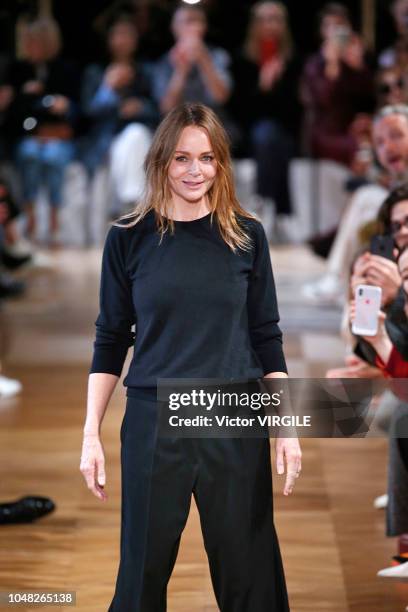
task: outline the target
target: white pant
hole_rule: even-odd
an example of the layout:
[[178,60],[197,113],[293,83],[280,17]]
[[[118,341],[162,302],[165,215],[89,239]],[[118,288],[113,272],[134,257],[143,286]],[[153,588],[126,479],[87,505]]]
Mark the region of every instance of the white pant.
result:
[[152,140],[152,135],[150,130],[146,126],[136,123],[132,123],[125,128],[114,140],[111,146],[110,153],[110,173],[114,195],[119,201],[120,206],[136,201],[143,193],[145,182],[145,176],[143,166],[144,161]]
[[378,185],[368,185],[359,188],[352,196],[342,217],[339,228],[328,258],[328,272],[344,278],[348,278],[353,260],[361,245],[359,239],[359,232],[362,226],[371,221],[376,219],[379,209],[388,194],[386,189]]

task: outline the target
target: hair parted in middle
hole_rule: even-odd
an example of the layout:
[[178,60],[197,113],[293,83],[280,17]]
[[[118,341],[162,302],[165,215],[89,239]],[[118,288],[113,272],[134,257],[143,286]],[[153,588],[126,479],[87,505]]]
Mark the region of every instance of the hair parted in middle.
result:
[[394,207],[399,203],[403,201],[408,201],[408,183],[404,183],[394,188],[384,201],[381,206],[377,217],[379,224],[380,228],[384,234],[390,233],[391,223],[391,214]]
[[250,18],[247,30],[244,46],[244,54],[253,61],[258,62],[260,51],[259,27],[258,23],[260,11],[264,6],[274,6],[280,13],[284,25],[282,38],[279,42],[279,53],[283,56],[285,60],[289,60],[293,55],[293,41],[289,24],[289,14],[286,5],[278,0],[259,0],[251,7],[250,14]]
[[144,163],[146,178],[145,192],[133,211],[123,217],[115,224],[124,227],[132,227],[142,220],[149,211],[154,210],[158,229],[162,239],[166,231],[174,232],[175,228],[174,222],[168,215],[172,198],[168,177],[168,170],[183,129],[190,126],[194,126],[203,129],[207,132],[214,154],[217,170],[214,182],[208,193],[208,200],[211,211],[211,220],[217,222],[223,239],[234,252],[239,248],[248,251],[251,247],[251,240],[237,217],[257,220],[241,206],[236,196],[228,136],[214,111],[200,103],[185,103],[176,107],[165,116],[156,131]]

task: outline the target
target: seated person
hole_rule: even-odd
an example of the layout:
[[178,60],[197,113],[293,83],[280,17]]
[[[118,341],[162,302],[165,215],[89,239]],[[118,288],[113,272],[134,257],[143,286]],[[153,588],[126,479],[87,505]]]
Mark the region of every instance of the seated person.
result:
[[256,185],[257,202],[255,211],[263,217],[269,212],[260,208],[274,208],[277,216],[275,238],[284,239],[285,226],[292,211],[288,177],[290,160],[295,155],[295,145],[299,136],[299,105],[297,97],[292,94],[298,88],[299,67],[294,53],[287,9],[283,3],[272,0],[260,0],[253,5],[244,46],[234,62],[233,67],[235,86],[229,106],[232,114],[244,131],[247,151],[255,158],[257,172]]
[[302,293],[306,299],[320,303],[344,303],[346,299],[347,274],[353,259],[362,245],[360,230],[363,225],[375,221],[379,210],[387,194],[386,182],[391,186],[398,185],[408,177],[408,105],[396,105],[383,107],[374,118],[373,125],[373,145],[378,160],[385,172],[385,177],[379,176],[377,183],[360,187],[353,195],[344,214],[327,262],[327,271],[323,277],[302,287]]
[[[354,295],[355,288],[360,284],[369,284],[380,286],[382,290],[382,307],[387,315],[386,326],[393,343],[405,358],[408,358],[408,348],[405,339],[408,334],[408,327],[405,312],[405,301],[401,276],[396,262],[384,257],[366,251],[354,261],[350,283],[350,294]],[[394,256],[408,244],[408,225],[406,221],[408,217],[408,183],[393,190],[383,203],[378,214],[379,229],[383,235],[392,235],[395,246]],[[370,345],[360,338],[353,348],[354,354],[347,359],[345,367],[329,370],[325,376],[332,377],[367,377],[382,376],[384,372],[377,367],[375,352]]]
[[175,11],[172,18],[171,27],[175,42],[174,46],[158,61],[155,69],[154,88],[154,95],[162,113],[166,113],[181,102],[200,102],[209,106],[219,113],[230,96],[232,84],[229,70],[230,60],[229,55],[224,49],[208,46],[204,40],[207,29],[207,18],[204,9],[198,5],[187,5],[183,3]]
[[92,64],[85,69],[82,81],[81,109],[88,128],[80,147],[80,157],[91,177],[102,162],[109,161],[114,196],[119,200],[120,208],[135,201],[142,193],[144,185],[143,162],[151,141],[151,134],[158,121],[159,114],[155,104],[151,98],[151,67],[137,57],[138,35],[134,22],[125,17],[119,17],[109,28],[107,38],[108,60],[105,65]]
[[[384,372],[386,376],[396,380],[390,380],[390,388],[401,401],[396,401],[395,408],[391,417],[389,453],[387,522],[387,536],[399,536],[399,554],[403,552],[407,540],[408,526],[408,393],[408,326],[401,330],[398,345],[394,344],[392,334],[387,324],[387,316],[385,311],[380,310],[378,314],[378,332],[373,336],[364,336],[360,338],[375,351],[375,364]],[[402,283],[402,290],[404,297],[403,309],[406,323],[408,314],[408,239],[400,252],[397,260],[398,270]],[[401,557],[401,564],[383,569],[378,572],[379,577],[406,580],[408,576],[408,565],[405,558]],[[350,307],[350,323],[355,320],[355,303],[352,299]],[[408,223],[408,207],[400,221],[394,223]],[[404,200],[395,206],[402,211]],[[373,271],[366,282],[374,281]]]
[[320,50],[306,62],[301,83],[301,96],[305,109],[305,128],[309,151],[312,157],[336,161],[347,166],[351,164],[358,144],[351,130],[354,119],[359,112],[370,112],[373,108],[373,75],[368,66],[361,37],[353,31],[348,10],[344,5],[337,3],[329,3],[323,7],[320,17],[320,33],[322,41]]
[[399,66],[404,72],[408,63],[408,0],[394,0],[391,4],[390,8],[394,21],[397,34],[397,38],[393,46],[385,50],[380,54],[379,61],[379,65],[384,68]]
[[75,122],[77,115],[77,74],[70,63],[60,58],[61,36],[58,25],[53,19],[41,17],[23,24],[20,33],[23,59],[11,67],[9,81],[15,93],[13,103],[10,107],[9,121],[13,124],[17,141],[16,158],[21,177],[25,212],[28,219],[27,232],[29,236],[34,237],[36,233],[35,201],[41,187],[45,186],[48,192],[50,208],[49,229],[51,243],[58,242],[59,224],[58,210],[62,203],[62,186],[65,169],[75,156],[74,135]]

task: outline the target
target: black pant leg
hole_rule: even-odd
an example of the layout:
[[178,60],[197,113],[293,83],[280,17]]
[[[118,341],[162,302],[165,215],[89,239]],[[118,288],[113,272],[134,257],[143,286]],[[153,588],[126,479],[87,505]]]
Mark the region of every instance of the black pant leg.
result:
[[121,544],[121,556],[115,594],[108,612],[164,612],[166,608],[166,588],[177,554],[180,537],[189,513],[194,475],[194,463],[187,458],[188,448],[183,440],[163,439],[157,438],[157,403],[128,397],[126,412],[121,429],[122,503]]
[[193,484],[196,474],[196,467],[190,451],[191,441],[180,439],[158,439],[156,448],[152,475],[146,547],[140,612],[166,612],[167,587],[177,556],[182,532],[185,526],[190,509]]
[[200,462],[199,473],[194,492],[199,510],[205,545],[209,560],[214,589],[221,612],[287,612],[289,607],[279,546],[273,522],[272,481],[269,439],[236,439],[199,440],[197,445]]

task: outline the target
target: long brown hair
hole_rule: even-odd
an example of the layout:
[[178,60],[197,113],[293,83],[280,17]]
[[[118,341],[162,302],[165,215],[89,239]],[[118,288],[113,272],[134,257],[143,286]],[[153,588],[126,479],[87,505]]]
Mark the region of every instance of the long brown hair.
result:
[[259,9],[265,5],[272,5],[276,7],[280,10],[284,23],[283,35],[279,43],[279,52],[287,62],[293,54],[293,41],[289,26],[289,17],[287,8],[283,3],[275,0],[260,0],[252,6],[250,14],[250,19],[247,31],[246,39],[244,45],[244,52],[246,57],[258,63],[260,52],[258,26],[257,24]]
[[[162,239],[168,229],[172,234],[175,228],[174,221],[168,216],[168,206],[172,198],[168,178],[168,170],[182,131],[187,126],[196,126],[206,130],[211,143],[217,165],[217,171],[214,182],[207,194],[211,212],[211,223],[215,219],[218,224],[222,237],[234,252],[238,248],[248,250],[251,245],[250,239],[238,219],[238,215],[253,220],[255,217],[243,209],[236,197],[228,137],[216,114],[205,105],[196,103],[185,103],[175,108],[166,115],[157,129],[144,164],[146,179],[145,193],[132,212],[122,217],[117,224],[127,227],[133,226],[142,220],[149,211],[154,210],[158,229]],[[129,222],[124,224],[124,219]]]

